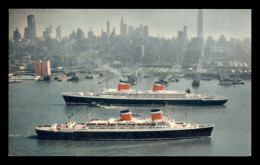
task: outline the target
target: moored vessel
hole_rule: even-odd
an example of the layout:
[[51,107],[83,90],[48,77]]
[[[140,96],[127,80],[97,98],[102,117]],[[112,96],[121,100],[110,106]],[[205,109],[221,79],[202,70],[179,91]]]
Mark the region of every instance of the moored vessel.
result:
[[116,119],[115,118],[105,119],[93,119],[89,120],[85,123],[77,123],[72,120],[72,117],[69,117],[69,122],[64,124],[59,125],[57,124],[41,126],[36,126],[36,132],[39,139],[56,139],[60,140],[64,139],[69,140],[154,140],[167,139],[186,138],[190,138],[207,136],[211,136],[214,125],[210,124],[190,124],[186,122],[178,122],[173,119],[165,118],[164,120],[161,109],[151,109],[151,118],[145,119],[132,118],[132,112],[129,110],[120,111],[120,118]]

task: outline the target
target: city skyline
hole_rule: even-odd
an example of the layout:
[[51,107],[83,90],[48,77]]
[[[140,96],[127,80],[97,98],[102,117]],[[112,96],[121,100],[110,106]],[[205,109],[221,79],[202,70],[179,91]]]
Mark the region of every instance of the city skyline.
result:
[[[110,24],[110,29],[116,28],[116,35],[120,35],[120,22],[122,18],[127,26],[133,26],[135,29],[141,25],[149,27],[149,36],[157,37],[157,36],[171,39],[177,37],[178,31],[182,30],[185,25],[187,28],[187,37],[190,39],[197,36],[197,17],[198,9],[9,9],[9,39],[13,38],[13,32],[17,27],[22,36],[24,36],[24,28],[27,27],[27,16],[31,14],[35,16],[36,28],[37,37],[43,37],[42,34],[46,27],[52,26],[54,30],[60,25],[62,32],[62,36],[69,36],[73,30],[76,31],[80,27],[85,34],[91,29],[94,33],[94,35],[99,36],[101,35],[101,30],[107,31],[107,20]],[[218,39],[220,35],[224,35],[229,41],[230,37],[240,39],[251,38],[251,9],[203,9],[203,34],[206,40],[207,36],[211,36],[215,39]],[[53,31],[52,38],[56,37],[55,31]]]

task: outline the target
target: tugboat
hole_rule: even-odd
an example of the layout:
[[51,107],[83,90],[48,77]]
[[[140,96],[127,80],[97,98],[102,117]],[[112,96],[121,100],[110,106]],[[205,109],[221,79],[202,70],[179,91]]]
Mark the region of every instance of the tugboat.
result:
[[145,119],[138,119],[132,117],[132,112],[128,109],[126,110],[120,111],[120,118],[116,119],[115,118],[105,119],[90,119],[85,123],[77,123],[73,121],[72,117],[69,116],[69,122],[61,125],[56,124],[50,125],[38,126],[37,125],[35,129],[39,139],[56,139],[60,140],[64,139],[69,140],[156,140],[167,139],[186,138],[190,138],[207,136],[211,136],[214,125],[208,124],[193,124],[187,123],[187,117],[185,122],[178,122],[173,119],[165,118],[164,120],[162,112],[160,109],[151,109],[151,118]]
[[245,83],[240,80],[242,79],[234,79],[232,83],[235,84],[243,84]]

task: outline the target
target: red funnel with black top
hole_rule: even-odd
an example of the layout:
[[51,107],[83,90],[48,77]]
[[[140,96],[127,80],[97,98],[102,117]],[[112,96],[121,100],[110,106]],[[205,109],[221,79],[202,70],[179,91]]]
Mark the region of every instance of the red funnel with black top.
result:
[[152,109],[151,112],[151,119],[154,120],[159,120],[163,119],[162,111],[159,109]]
[[127,110],[120,111],[120,113],[121,119],[119,120],[124,121],[128,121],[132,120],[132,113],[129,109]]

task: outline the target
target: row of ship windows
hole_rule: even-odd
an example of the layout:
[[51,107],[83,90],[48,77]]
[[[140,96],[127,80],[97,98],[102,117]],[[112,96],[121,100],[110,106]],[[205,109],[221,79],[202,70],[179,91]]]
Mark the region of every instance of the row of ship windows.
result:
[[88,127],[88,129],[156,129],[169,128],[168,126],[158,126],[154,127],[150,126],[151,127]]
[[149,95],[141,94],[114,94],[114,96],[121,97],[136,98],[170,98],[174,97],[177,98],[181,98],[185,97],[185,94],[153,94]]

